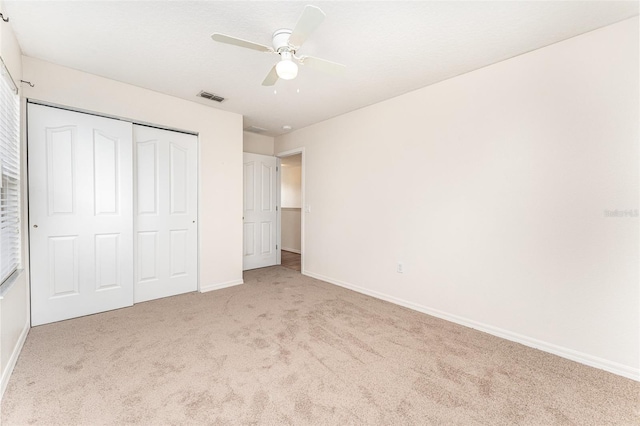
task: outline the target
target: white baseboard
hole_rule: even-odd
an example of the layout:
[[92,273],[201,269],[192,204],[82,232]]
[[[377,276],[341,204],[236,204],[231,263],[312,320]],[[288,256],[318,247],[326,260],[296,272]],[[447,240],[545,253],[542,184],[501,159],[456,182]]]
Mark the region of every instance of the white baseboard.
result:
[[217,290],[234,286],[239,285],[244,283],[243,279],[237,279],[239,280],[234,280],[222,283],[208,285],[202,286],[201,287],[199,291],[202,293]]
[[361,293],[399,305],[420,312],[493,335],[559,356],[580,363],[631,379],[640,382],[640,368],[636,368],[567,348],[506,330],[462,317],[444,312],[368,289],[308,271],[303,271],[303,275],[305,275]]
[[19,356],[27,337],[30,327],[29,321],[27,321],[15,345],[10,358],[6,367],[2,374],[0,381],[0,402],[8,385],[10,378]]
[[289,248],[282,247],[281,250],[284,251],[292,252],[294,253],[301,254],[301,250],[297,249]]

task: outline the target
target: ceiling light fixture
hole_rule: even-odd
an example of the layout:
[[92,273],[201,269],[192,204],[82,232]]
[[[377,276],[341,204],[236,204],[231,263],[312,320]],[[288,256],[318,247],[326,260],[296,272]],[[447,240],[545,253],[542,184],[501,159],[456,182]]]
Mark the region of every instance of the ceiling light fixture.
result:
[[291,52],[287,51],[283,51],[280,53],[282,60],[276,64],[276,70],[278,77],[284,80],[291,80],[297,77],[298,70],[298,66],[291,60],[292,56]]

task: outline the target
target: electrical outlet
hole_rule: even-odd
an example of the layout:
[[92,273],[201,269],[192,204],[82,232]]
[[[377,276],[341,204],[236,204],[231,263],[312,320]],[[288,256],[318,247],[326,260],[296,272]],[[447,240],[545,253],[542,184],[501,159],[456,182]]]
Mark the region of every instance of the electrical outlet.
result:
[[397,273],[404,273],[404,263],[402,262],[397,262]]

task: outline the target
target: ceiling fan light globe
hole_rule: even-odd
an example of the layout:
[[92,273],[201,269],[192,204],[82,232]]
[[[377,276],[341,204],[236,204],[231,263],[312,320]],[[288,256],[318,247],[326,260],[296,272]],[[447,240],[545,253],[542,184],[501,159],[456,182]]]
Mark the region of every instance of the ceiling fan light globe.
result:
[[289,60],[283,60],[278,62],[276,66],[276,70],[278,77],[284,80],[291,80],[297,77],[298,70],[298,66],[293,61]]

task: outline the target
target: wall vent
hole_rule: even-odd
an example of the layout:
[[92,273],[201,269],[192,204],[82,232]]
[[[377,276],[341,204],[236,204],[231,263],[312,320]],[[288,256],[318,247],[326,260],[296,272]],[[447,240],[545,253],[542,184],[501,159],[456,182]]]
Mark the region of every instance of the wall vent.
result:
[[261,134],[267,132],[267,129],[251,125],[251,126],[246,127],[244,130],[250,132]]
[[221,103],[225,100],[225,98],[218,95],[214,94],[204,91],[200,91],[197,96],[214,101]]

